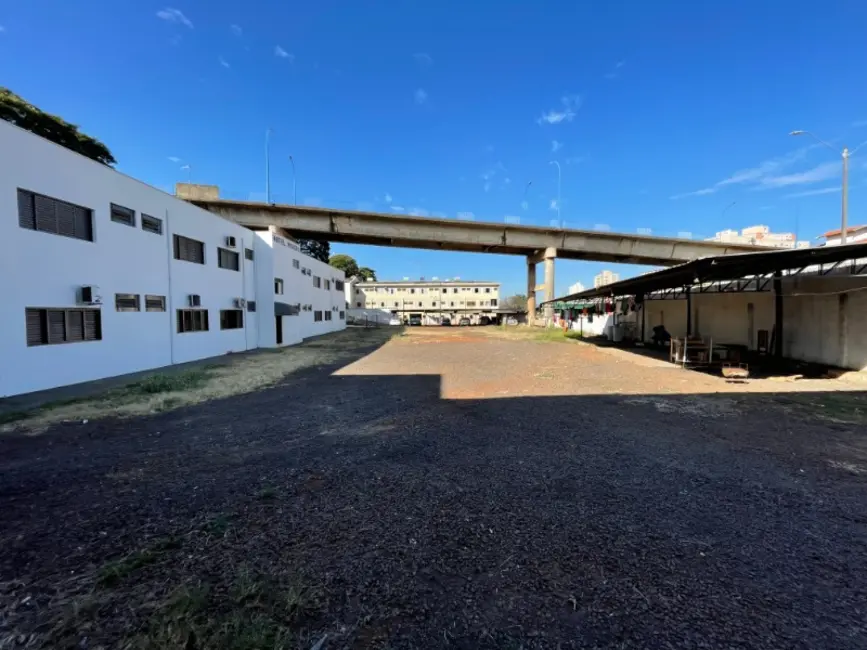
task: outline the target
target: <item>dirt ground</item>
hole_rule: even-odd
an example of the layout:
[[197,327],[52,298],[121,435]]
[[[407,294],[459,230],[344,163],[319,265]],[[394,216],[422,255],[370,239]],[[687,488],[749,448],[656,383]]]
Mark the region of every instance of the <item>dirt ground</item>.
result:
[[834,380],[756,381],[741,386],[624,351],[488,328],[413,328],[400,335],[385,329],[350,333],[316,342],[318,355],[297,347],[269,356],[267,382],[244,384],[252,392],[226,397],[213,383],[214,399],[146,415],[127,408],[112,418],[104,400],[93,418],[79,409],[68,422],[19,419],[0,438],[0,648],[256,649],[306,648],[867,648],[867,396],[855,386]]

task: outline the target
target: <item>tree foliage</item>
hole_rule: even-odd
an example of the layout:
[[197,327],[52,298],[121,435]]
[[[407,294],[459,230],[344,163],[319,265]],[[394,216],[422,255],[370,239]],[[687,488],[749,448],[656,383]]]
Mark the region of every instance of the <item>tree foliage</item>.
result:
[[77,126],[69,123],[57,116],[46,113],[6,88],[0,86],[0,118],[62,146],[106,165],[112,165],[117,162],[106,145],[98,140],[79,131]]
[[359,268],[355,259],[349,255],[343,254],[338,254],[330,256],[329,264],[333,267],[342,271],[345,273],[346,278],[350,278],[359,274]]
[[374,270],[368,267],[361,267],[358,271],[358,275],[365,281],[377,281],[376,273]]
[[502,301],[502,306],[509,309],[521,310],[522,311],[527,309],[527,296],[523,294],[517,294],[508,297]]
[[329,242],[316,240],[299,240],[298,242],[301,252],[320,261],[327,263],[329,262],[330,248]]

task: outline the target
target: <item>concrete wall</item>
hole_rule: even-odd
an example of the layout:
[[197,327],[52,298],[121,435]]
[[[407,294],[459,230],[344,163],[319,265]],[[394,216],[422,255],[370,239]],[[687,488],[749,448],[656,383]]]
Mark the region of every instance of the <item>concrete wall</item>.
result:
[[[262,344],[263,324],[273,323],[273,256],[265,255],[253,232],[0,120],[0,151],[15,153],[0,157],[0,240],[5,246],[0,261],[5,293],[0,308],[0,397],[30,392],[256,348]],[[80,290],[85,285],[97,286],[103,302],[99,309],[102,339],[28,346],[25,309],[81,309]],[[18,189],[25,190],[92,210],[92,241],[19,226]],[[314,290],[309,279],[285,271],[287,293],[295,282],[312,296],[306,299],[318,309],[343,308],[343,291]],[[187,307],[192,294],[200,296],[202,309],[208,310],[209,331],[177,333],[177,310]],[[176,233],[204,244],[204,264],[174,259],[173,237]],[[235,300],[257,301],[257,311],[243,311],[243,328],[221,330],[220,310],[235,309]],[[334,310],[332,320],[314,324],[312,311],[300,320],[300,337],[342,329],[344,322]],[[226,237],[234,237],[239,260],[238,271],[218,267],[218,247],[227,248]],[[138,294],[141,311],[116,311],[115,294]],[[133,227],[110,219],[112,202],[135,212]],[[298,253],[324,277],[343,279],[339,271]],[[166,311],[145,311],[145,295],[165,296]],[[161,234],[142,229],[142,213],[163,221]],[[270,311],[259,308],[261,297],[271,296]],[[246,260],[245,247],[254,249],[254,260]]]
[[858,370],[867,370],[867,277],[801,277],[783,280],[784,316],[783,337],[784,353],[787,357]]
[[[753,350],[757,348],[757,330],[766,330],[770,333],[774,324],[774,297],[772,292],[743,292],[739,293],[709,293],[692,295],[692,334],[706,339],[709,338],[716,342],[746,346]],[[683,332],[677,334],[671,332],[673,336],[683,336],[685,332],[685,322]]]

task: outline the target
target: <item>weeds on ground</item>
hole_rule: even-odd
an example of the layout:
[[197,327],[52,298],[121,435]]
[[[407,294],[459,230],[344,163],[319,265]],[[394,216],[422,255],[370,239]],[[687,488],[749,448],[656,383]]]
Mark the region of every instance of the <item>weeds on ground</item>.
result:
[[579,340],[583,339],[581,333],[570,330],[564,330],[559,327],[543,328],[531,326],[508,326],[502,325],[498,328],[488,328],[482,331],[487,334],[503,338],[519,340],[528,340],[544,342],[563,342],[573,340]]
[[353,330],[340,332],[296,346],[277,349],[273,354],[254,354],[240,356],[225,363],[177,372],[164,372],[155,374],[120,388],[108,391],[98,396],[53,403],[28,412],[21,411],[0,413],[0,432],[20,427],[38,431],[58,422],[91,420],[106,417],[133,417],[162,412],[211,400],[254,391],[278,383],[287,376],[302,369],[336,362],[358,349],[385,342],[392,333],[376,329]]
[[841,423],[867,425],[867,398],[861,392],[843,391],[830,391],[822,393],[800,393],[794,392],[783,395],[774,396],[774,400],[785,407],[796,411],[802,417],[813,417]]
[[147,548],[133,552],[126,556],[103,566],[99,573],[98,584],[104,587],[115,587],[126,578],[143,567],[153,564],[165,558],[167,552],[181,548],[180,538],[166,538],[158,540]]

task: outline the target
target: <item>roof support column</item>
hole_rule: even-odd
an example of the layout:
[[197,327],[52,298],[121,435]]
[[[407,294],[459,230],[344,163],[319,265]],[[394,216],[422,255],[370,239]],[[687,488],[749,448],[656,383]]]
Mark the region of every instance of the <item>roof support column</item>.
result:
[[687,314],[686,317],[686,333],[687,337],[692,336],[692,310],[691,293],[691,289],[688,285],[685,289],[686,303]]
[[[544,288],[545,301],[553,301],[555,297],[555,261],[557,254],[557,248],[550,247],[545,249],[544,258],[545,277]],[[550,326],[553,322],[554,312],[554,306],[552,302],[545,306],[545,315],[546,325]]]
[[781,359],[783,355],[783,304],[782,285],[781,281],[782,275],[780,271],[774,271],[773,284],[775,303],[774,349],[773,353],[776,358]]
[[534,325],[536,307],[536,263],[533,257],[527,256],[527,325]]

